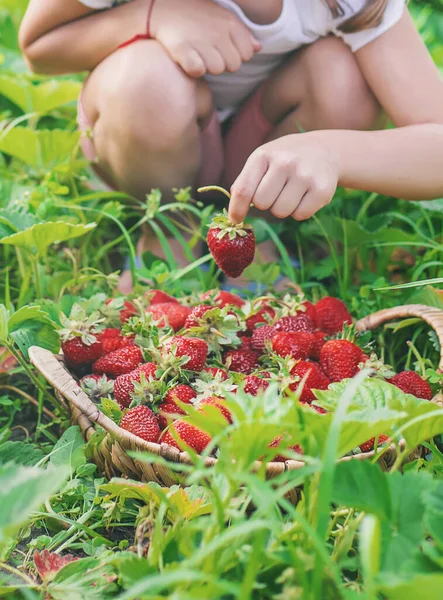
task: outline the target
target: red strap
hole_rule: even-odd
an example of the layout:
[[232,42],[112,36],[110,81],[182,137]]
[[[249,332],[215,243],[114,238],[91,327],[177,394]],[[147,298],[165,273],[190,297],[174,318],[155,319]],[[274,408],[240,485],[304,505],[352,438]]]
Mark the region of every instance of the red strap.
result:
[[156,0],[150,0],[147,17],[146,29],[146,33],[142,34],[137,34],[132,38],[123,43],[118,46],[119,49],[126,47],[140,40],[147,40],[152,39],[150,31],[150,25],[152,14],[154,4]]

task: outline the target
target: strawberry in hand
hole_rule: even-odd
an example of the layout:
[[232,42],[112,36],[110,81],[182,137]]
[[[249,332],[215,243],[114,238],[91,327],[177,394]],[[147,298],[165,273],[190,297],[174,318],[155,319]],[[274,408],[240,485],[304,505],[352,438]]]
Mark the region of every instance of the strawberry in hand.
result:
[[[228,276],[234,278],[239,277],[246,268],[253,262],[255,253],[255,236],[251,225],[246,225],[242,223],[235,224],[229,219],[226,210],[223,215],[219,215],[214,218],[210,226],[207,237],[207,241],[209,249],[218,267]],[[216,186],[211,186],[198,189],[199,192],[215,190],[222,192],[230,198],[229,193],[225,190]]]

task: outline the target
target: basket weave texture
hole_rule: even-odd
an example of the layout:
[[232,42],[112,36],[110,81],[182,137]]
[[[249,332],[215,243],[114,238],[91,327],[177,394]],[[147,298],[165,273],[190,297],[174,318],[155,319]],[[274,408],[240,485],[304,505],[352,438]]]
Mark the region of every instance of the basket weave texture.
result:
[[[166,444],[150,443],[121,428],[98,408],[83,391],[71,373],[67,370],[62,357],[42,348],[34,346],[29,351],[31,362],[53,387],[60,402],[69,411],[72,424],[78,425],[86,441],[90,440],[99,427],[107,432],[100,444],[93,446],[93,459],[105,477],[124,476],[144,481],[151,481],[167,487],[181,483],[181,476],[166,465],[145,463],[129,456],[128,452],[142,451],[157,455],[170,462],[192,465],[192,461],[188,454]],[[434,329],[438,337],[442,351],[438,370],[443,373],[443,310],[416,304],[418,305],[406,305],[380,311],[366,317],[356,323],[357,329],[362,331],[374,329],[391,320],[415,317],[422,319]],[[285,471],[300,468],[305,463],[288,459],[286,462],[269,462],[266,467],[266,475],[269,480]],[[384,471],[391,467],[397,456],[395,446],[391,445],[377,462]],[[340,459],[343,460],[365,460],[374,457],[374,451]],[[405,461],[414,460],[422,455],[422,449],[417,447]],[[300,491],[296,489],[288,497],[292,502],[296,502]],[[432,400],[443,408],[443,395],[439,394]],[[207,457],[205,463],[209,467],[216,463],[217,458]]]

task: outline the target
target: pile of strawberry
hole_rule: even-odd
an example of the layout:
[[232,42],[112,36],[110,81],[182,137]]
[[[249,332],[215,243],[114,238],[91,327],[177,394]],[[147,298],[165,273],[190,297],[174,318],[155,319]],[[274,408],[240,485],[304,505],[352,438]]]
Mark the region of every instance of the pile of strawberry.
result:
[[[372,367],[380,377],[407,393],[429,400],[432,396],[430,385],[415,372],[407,371],[395,374],[359,346],[359,338],[352,326],[352,318],[345,304],[336,298],[325,297],[314,305],[302,297],[287,294],[282,297],[270,295],[247,301],[230,292],[216,290],[194,297],[177,299],[159,290],[150,290],[141,298],[130,300],[108,300],[98,312],[88,315],[80,305],[75,305],[69,318],[63,317],[62,347],[67,365],[80,379],[83,389],[94,402],[116,402],[121,413],[119,426],[149,442],[165,443],[182,450],[189,446],[199,454],[212,442],[209,434],[190,423],[183,406],[192,404],[198,411],[205,411],[208,405],[215,407],[229,424],[233,420],[224,398],[240,389],[260,400],[260,393],[275,381],[281,394],[297,393],[301,403],[320,413],[327,412],[312,403],[315,399],[314,390],[326,390],[330,384],[355,376],[363,367]],[[360,446],[362,451],[370,451],[374,445],[374,439]],[[278,447],[283,432],[271,445]],[[295,444],[290,448],[302,454],[300,446]],[[275,460],[285,460],[285,456],[277,456]],[[379,443],[388,439],[381,436]]]

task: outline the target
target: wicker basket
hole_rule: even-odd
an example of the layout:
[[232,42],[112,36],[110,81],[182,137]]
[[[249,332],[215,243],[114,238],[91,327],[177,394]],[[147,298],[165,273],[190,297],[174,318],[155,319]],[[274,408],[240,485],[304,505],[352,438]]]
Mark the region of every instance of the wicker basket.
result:
[[[53,387],[59,400],[68,410],[71,416],[71,422],[79,426],[84,438],[88,441],[96,431],[96,425],[108,432],[99,445],[94,446],[94,460],[103,474],[109,478],[121,475],[145,481],[151,481],[167,487],[181,482],[180,475],[166,466],[143,462],[129,456],[128,451],[134,452],[138,450],[155,454],[170,462],[192,465],[192,462],[188,454],[166,444],[149,443],[119,427],[116,423],[102,413],[82,390],[75,379],[66,368],[62,356],[56,356],[47,350],[33,346],[29,351],[31,362]],[[416,317],[421,318],[435,330],[443,350],[443,311],[423,305],[406,305],[377,312],[359,321],[356,325],[359,330],[372,330],[393,319]],[[266,471],[267,478],[272,478],[285,471],[299,468],[305,464],[299,461],[289,460],[285,462],[271,462],[267,464]],[[395,446],[391,445],[378,461],[383,470],[387,470],[393,463],[397,456]],[[374,451],[341,459],[343,460],[365,460],[374,456]],[[418,448],[411,453],[406,462],[421,457],[422,449]],[[295,503],[298,498],[299,490],[294,490],[290,495],[290,500]],[[432,400],[443,407],[443,396],[439,395]],[[214,465],[217,459],[210,457],[206,459],[206,466]],[[438,369],[443,373],[443,352]]]

